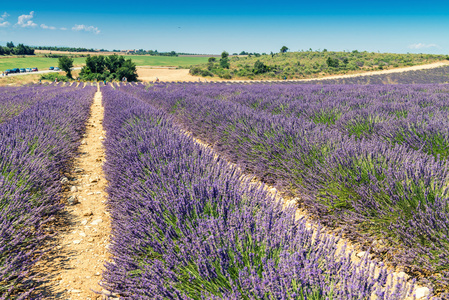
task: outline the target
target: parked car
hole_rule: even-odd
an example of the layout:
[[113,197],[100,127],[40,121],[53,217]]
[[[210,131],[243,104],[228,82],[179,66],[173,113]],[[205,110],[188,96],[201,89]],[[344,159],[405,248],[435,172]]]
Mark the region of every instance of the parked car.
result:
[[60,68],[59,67],[55,67],[54,70],[56,71],[60,71]]
[[30,68],[26,68],[26,72],[31,72],[33,70]]
[[49,70],[54,70],[54,67],[50,66],[52,67],[49,67]]
[[13,73],[12,72],[12,70],[10,69],[8,69],[5,71],[5,75]]
[[38,68],[36,67],[34,68],[32,68],[33,73],[34,72],[37,72],[38,70]]
[[20,69],[18,68],[14,68],[13,70],[12,68],[12,73],[20,73]]
[[24,68],[20,68],[20,73],[25,73],[26,71],[26,69]]

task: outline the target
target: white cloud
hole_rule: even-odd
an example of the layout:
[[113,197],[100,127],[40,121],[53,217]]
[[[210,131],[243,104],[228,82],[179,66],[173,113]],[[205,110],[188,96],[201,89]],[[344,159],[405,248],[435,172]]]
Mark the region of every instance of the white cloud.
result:
[[64,27],[63,27],[62,27],[59,29],[64,31],[68,29]]
[[56,27],[50,26],[44,25],[46,24],[41,24],[40,27],[44,29],[55,30],[56,30]]
[[441,48],[436,44],[430,44],[418,43],[414,43],[416,44],[412,44],[408,46],[408,48],[413,49],[419,49],[432,48],[436,47],[434,48]]
[[35,27],[38,25],[32,21],[32,19],[34,16],[34,11],[31,11],[29,15],[22,15],[18,17],[18,21],[16,25],[23,27]]
[[72,30],[77,31],[82,31],[93,32],[95,34],[99,34],[100,32],[100,30],[96,27],[92,26],[80,25],[74,25],[76,26],[72,27]]
[[0,20],[0,27],[7,27],[11,24],[7,21],[4,20],[9,16],[9,14],[5,12],[1,15]]

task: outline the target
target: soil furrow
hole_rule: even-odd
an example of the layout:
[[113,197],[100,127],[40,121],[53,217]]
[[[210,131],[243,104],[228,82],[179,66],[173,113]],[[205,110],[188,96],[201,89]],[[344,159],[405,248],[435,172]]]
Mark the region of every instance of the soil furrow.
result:
[[61,179],[65,191],[63,196],[65,207],[53,223],[48,226],[47,230],[56,234],[49,247],[50,251],[45,254],[45,259],[37,265],[37,272],[46,275],[39,289],[46,299],[100,299],[101,296],[97,293],[102,291],[100,284],[105,262],[109,260],[108,248],[110,237],[110,219],[106,207],[106,182],[102,167],[105,157],[103,144],[104,134],[102,123],[104,114],[102,104],[101,90],[97,89],[91,109],[91,113],[79,150],[79,154],[70,173],[66,173]]

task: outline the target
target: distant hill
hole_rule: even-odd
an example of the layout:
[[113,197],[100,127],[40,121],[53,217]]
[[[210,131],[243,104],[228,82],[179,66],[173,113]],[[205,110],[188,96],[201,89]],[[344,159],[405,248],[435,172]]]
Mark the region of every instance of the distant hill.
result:
[[216,76],[227,79],[292,79],[315,78],[329,75],[357,73],[374,70],[391,69],[400,67],[417,65],[430,63],[443,60],[448,60],[449,56],[445,55],[417,54],[401,54],[368,52],[366,51],[360,52],[356,50],[351,52],[338,52],[323,50],[325,51],[307,51],[297,52],[275,53],[262,55],[257,54],[242,56],[231,56],[223,58],[210,58],[208,63],[192,66],[190,70],[191,75],[210,76]]

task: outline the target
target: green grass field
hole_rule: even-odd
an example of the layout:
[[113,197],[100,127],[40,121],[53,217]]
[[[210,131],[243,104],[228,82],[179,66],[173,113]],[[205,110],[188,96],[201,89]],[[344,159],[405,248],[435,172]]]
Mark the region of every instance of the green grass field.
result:
[[[58,58],[51,58],[36,56],[35,57],[31,56],[27,56],[23,57],[0,57],[0,71],[5,71],[6,69],[19,68],[31,68],[36,67],[40,70],[47,70],[51,66],[55,67],[58,66]],[[85,58],[74,58],[74,66],[80,66],[85,63]]]
[[136,55],[132,55],[130,56],[126,56],[126,58],[131,58],[134,63],[138,66],[181,66],[186,67],[197,64],[208,63],[208,57],[172,57],[158,56]]
[[[198,64],[207,63],[208,57],[169,57],[157,56],[135,55],[131,55],[129,56],[125,56],[126,59],[131,58],[134,63],[138,66],[182,66],[186,67]],[[58,66],[58,58],[51,58],[39,56],[13,57],[8,57],[0,57],[0,71],[5,71],[6,69],[19,68],[31,68],[36,67],[40,70],[48,69],[51,66]],[[82,66],[85,62],[86,57],[74,58],[74,66]]]

